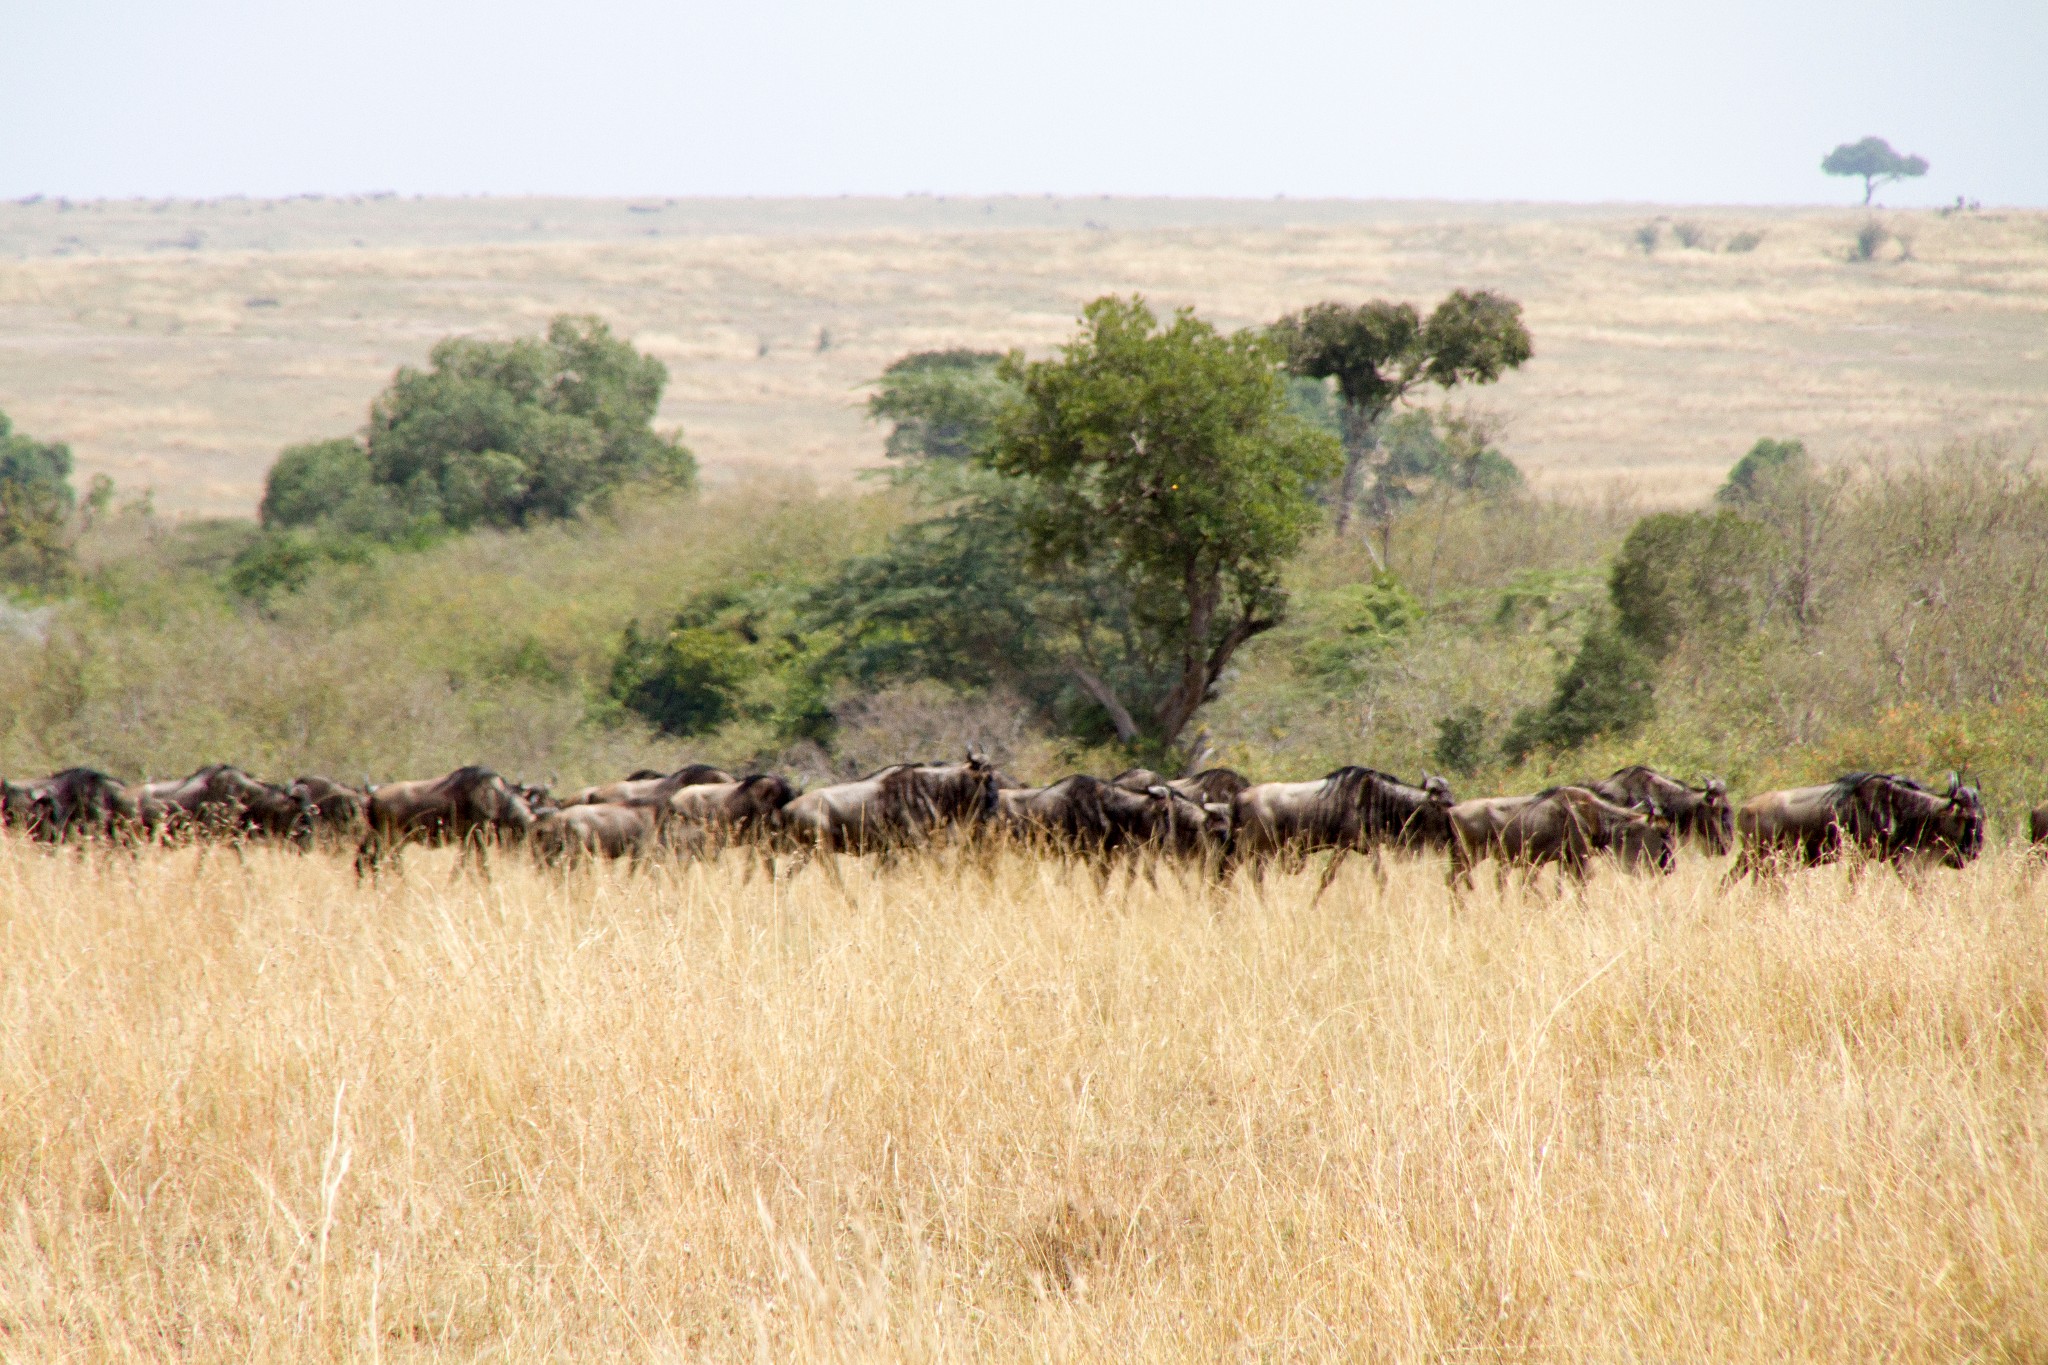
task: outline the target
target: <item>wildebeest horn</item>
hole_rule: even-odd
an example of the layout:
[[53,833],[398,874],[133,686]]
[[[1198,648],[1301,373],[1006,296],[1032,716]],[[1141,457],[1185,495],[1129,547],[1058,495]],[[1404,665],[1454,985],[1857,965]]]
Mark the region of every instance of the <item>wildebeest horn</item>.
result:
[[1961,777],[1958,772],[1951,770],[1948,776],[1947,796],[1952,800],[1962,785]]

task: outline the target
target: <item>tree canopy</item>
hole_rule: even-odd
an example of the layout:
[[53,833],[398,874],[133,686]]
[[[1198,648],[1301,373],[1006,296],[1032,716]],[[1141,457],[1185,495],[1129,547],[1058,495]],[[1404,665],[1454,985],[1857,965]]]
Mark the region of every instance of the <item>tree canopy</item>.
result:
[[[1378,441],[1378,424],[1388,411],[1419,387],[1491,383],[1532,357],[1532,342],[1517,302],[1494,292],[1457,290],[1441,301],[1425,320],[1413,304],[1374,300],[1356,306],[1325,301],[1283,318],[1271,328],[1289,369],[1299,376],[1335,379],[1344,407],[1345,463],[1337,510],[1339,530],[1347,525],[1360,471]],[[1377,508],[1382,521],[1391,509]]]
[[71,552],[65,530],[76,507],[76,495],[71,483],[74,462],[68,445],[60,442],[40,442],[14,431],[9,417],[0,412],[0,579],[35,587],[46,587],[65,574]]
[[1065,661],[1069,672],[1114,720],[1121,738],[1170,745],[1203,703],[1238,647],[1285,616],[1279,570],[1319,517],[1311,488],[1338,472],[1337,443],[1293,414],[1273,342],[1253,333],[1222,334],[1184,309],[1164,326],[1141,298],[1104,297],[1084,309],[1081,333],[1054,359],[1027,364],[1012,355],[1001,368],[1022,385],[1023,401],[1006,409],[985,463],[1002,475],[1030,481],[1033,491],[1019,514],[1039,572],[1083,576],[1105,568],[1129,588],[1133,628],[1157,650],[1157,699],[1135,710],[1095,668],[1097,629],[1084,622]]
[[998,372],[1003,353],[959,349],[913,353],[891,364],[880,378],[878,391],[869,401],[869,417],[893,424],[885,445],[888,455],[899,460],[918,458],[965,460],[984,447],[993,434],[996,415],[1003,404],[1015,397],[1015,383]]
[[1812,468],[1810,458],[1802,441],[1761,438],[1731,469],[1723,485],[1716,491],[1715,500],[1723,504],[1738,507],[1755,500],[1765,492],[1768,486],[1787,478],[1803,476]]
[[1902,155],[1896,152],[1885,139],[1871,136],[1854,143],[1840,144],[1825,157],[1821,165],[1822,172],[1834,176],[1857,177],[1863,178],[1865,189],[1863,204],[1869,205],[1877,187],[1905,178],[1917,177],[1926,173],[1930,164],[1919,155]]
[[423,527],[523,526],[542,520],[571,517],[628,481],[646,478],[684,486],[694,478],[694,461],[677,439],[655,433],[651,426],[668,373],[659,360],[638,352],[595,317],[554,318],[545,337],[498,341],[451,337],[433,347],[427,369],[402,368],[372,406],[365,435],[292,447],[283,453],[268,478],[261,516],[267,528],[316,527],[384,539]]

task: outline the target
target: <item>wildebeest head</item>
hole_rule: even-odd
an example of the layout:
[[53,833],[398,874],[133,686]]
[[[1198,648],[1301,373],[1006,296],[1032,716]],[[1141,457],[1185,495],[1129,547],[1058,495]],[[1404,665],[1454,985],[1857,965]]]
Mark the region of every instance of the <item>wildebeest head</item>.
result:
[[1641,824],[1628,824],[1616,832],[1612,842],[1624,867],[1632,870],[1645,865],[1653,865],[1666,876],[1675,870],[1675,823],[1673,817],[1653,802],[1644,799],[1633,807],[1633,813],[1642,817]]
[[1983,847],[1985,832],[1985,812],[1978,789],[1964,783],[1960,774],[1951,772],[1945,796],[1949,808],[1939,814],[1944,863],[1958,869],[1980,855]]

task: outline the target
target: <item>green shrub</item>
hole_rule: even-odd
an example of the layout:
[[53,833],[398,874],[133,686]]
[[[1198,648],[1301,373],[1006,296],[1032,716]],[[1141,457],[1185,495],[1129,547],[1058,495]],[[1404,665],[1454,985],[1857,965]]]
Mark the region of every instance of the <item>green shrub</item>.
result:
[[694,460],[678,440],[655,433],[651,425],[668,372],[659,361],[639,353],[595,317],[554,318],[546,337],[497,342],[451,337],[433,348],[428,369],[402,368],[373,405],[364,440],[338,439],[291,447],[281,455],[268,476],[261,515],[267,528],[312,528],[391,541],[417,537],[430,528],[510,527],[572,517],[636,479],[685,488],[694,481]]
[[69,523],[77,502],[70,480],[74,465],[69,447],[61,442],[41,443],[14,431],[7,416],[0,412],[0,579],[15,585],[45,590],[59,586],[68,575],[71,563]]
[[1486,739],[1491,720],[1485,709],[1475,704],[1469,704],[1436,721],[1436,739],[1430,757],[1439,768],[1454,775],[1469,776],[1484,766],[1488,757]]
[[1739,254],[1753,251],[1760,245],[1765,236],[1764,232],[1756,230],[1745,230],[1732,235],[1725,244],[1724,250],[1729,253]]
[[1724,642],[1745,630],[1760,617],[1769,595],[1767,577],[1772,542],[1768,530],[1729,511],[1714,513],[1661,513],[1642,518],[1626,537],[1609,574],[1609,593],[1620,633],[1655,660],[1668,656],[1689,634],[1708,633]]
[[675,737],[698,737],[743,720],[764,726],[779,742],[828,736],[832,719],[826,704],[826,683],[815,652],[821,641],[807,640],[797,631],[792,589],[786,584],[753,588],[720,587],[691,598],[662,633],[645,635],[636,624],[628,624],[613,663],[607,691],[610,702]]
[[1611,625],[1603,622],[1589,628],[1569,666],[1559,676],[1550,702],[1542,708],[1528,708],[1516,714],[1501,747],[1508,760],[1519,763],[1540,748],[1557,752],[1570,751],[1600,736],[1625,737],[1640,730],[1655,717],[1655,664],[1643,651]]
[[1874,259],[1883,246],[1892,238],[1892,232],[1877,218],[1870,218],[1858,229],[1849,252],[1850,261],[1865,262]]
[[1313,677],[1340,682],[1355,681],[1361,666],[1408,635],[1425,618],[1422,604],[1394,575],[1381,572],[1371,582],[1346,584],[1311,595],[1305,593],[1296,605],[1300,623],[1295,632],[1304,637],[1298,658],[1301,671]]
[[1768,494],[1775,485],[1789,478],[1803,477],[1811,472],[1812,462],[1802,441],[1761,438],[1731,469],[1727,479],[1714,495],[1717,502],[1733,506],[1742,506]]

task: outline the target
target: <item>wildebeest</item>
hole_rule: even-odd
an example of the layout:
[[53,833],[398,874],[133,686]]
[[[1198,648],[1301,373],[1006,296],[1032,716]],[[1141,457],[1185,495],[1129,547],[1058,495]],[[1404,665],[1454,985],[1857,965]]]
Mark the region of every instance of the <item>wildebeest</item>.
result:
[[583,803],[551,810],[533,820],[529,839],[539,859],[552,865],[593,855],[608,858],[629,857],[637,864],[652,853],[671,817],[665,802],[646,801],[634,803]]
[[2048,803],[2043,803],[2035,808],[2031,813],[2029,821],[2029,837],[2031,845],[2040,846],[2048,846]]
[[1173,784],[1160,784],[1140,792],[1112,786],[1103,789],[1103,809],[1111,830],[1109,851],[1136,854],[1150,853],[1182,859],[1220,858],[1228,851],[1232,812],[1229,802],[1207,802]]
[[1730,884],[1751,873],[1762,875],[1784,864],[1807,866],[1837,860],[1848,846],[1872,856],[1883,856],[1893,821],[1890,780],[1881,774],[1851,773],[1828,784],[1761,793],[1747,800],[1735,814],[1741,849],[1725,880]]
[[305,795],[253,777],[233,765],[215,764],[202,767],[185,778],[143,783],[135,792],[140,815],[152,835],[167,835],[187,830],[201,835],[241,840],[251,837],[277,838],[304,849],[312,845],[315,817],[310,800]]
[[708,764],[690,764],[666,774],[641,769],[624,780],[584,788],[558,800],[562,808],[584,804],[610,804],[665,800],[678,791],[690,786],[731,783],[738,780],[735,774]]
[[481,866],[485,841],[524,838],[536,819],[523,796],[501,776],[483,767],[467,766],[442,777],[390,783],[369,791],[366,815],[367,828],[356,857],[357,873],[374,872],[387,852],[396,855],[406,844],[460,844],[465,858],[473,856]]
[[891,765],[856,781],[815,788],[783,806],[783,833],[805,859],[815,853],[887,853],[926,841],[942,829],[975,827],[993,811],[1003,778],[981,754],[972,752],[965,762]]
[[1695,837],[1711,855],[1723,855],[1734,846],[1733,812],[1725,783],[1714,777],[1697,789],[1640,764],[1620,769],[1602,781],[1577,784],[1613,804],[1632,809],[1646,803],[1670,819],[1675,837]]
[[991,817],[992,828],[1015,839],[1092,858],[1105,873],[1107,855],[1154,853],[1185,858],[1222,853],[1227,840],[1229,807],[1222,803],[1204,803],[1195,796],[1161,782],[1136,791],[1118,781],[1106,782],[1087,775],[1075,775],[1041,788],[1012,788],[998,791]]
[[754,845],[761,865],[773,872],[772,840],[782,824],[783,811],[799,793],[788,780],[773,774],[754,774],[731,782],[694,784],[679,788],[664,802],[670,818],[662,840],[675,852],[714,853],[720,848],[737,844]]
[[1132,792],[1143,792],[1162,785],[1205,804],[1229,804],[1243,791],[1253,784],[1243,775],[1229,768],[1218,767],[1204,770],[1189,777],[1169,780],[1148,769],[1136,768],[1125,770],[1109,780],[1110,785]]
[[1558,863],[1561,877],[1583,884],[1588,878],[1593,855],[1612,852],[1630,870],[1648,864],[1667,874],[1674,867],[1669,818],[1646,804],[1634,810],[1609,802],[1589,789],[1564,785],[1524,798],[1506,798],[1454,807],[1451,816],[1456,833],[1451,841],[1450,880],[1453,888],[1471,883],[1471,867],[1485,855],[1497,858],[1499,883],[1504,885],[1510,868],[1520,869],[1526,880],[1545,864]]
[[990,813],[992,829],[1011,838],[1059,851],[1098,855],[1108,849],[1112,829],[1104,805],[1104,794],[1109,785],[1090,775],[1077,774],[1043,787],[1011,787],[998,790]]
[[357,837],[365,825],[368,799],[364,791],[322,776],[308,775],[295,779],[287,790],[293,795],[304,799],[310,807],[314,829],[317,835],[337,840]]
[[1267,860],[1283,856],[1297,863],[1316,850],[1334,851],[1314,894],[1319,897],[1333,879],[1342,859],[1351,852],[1373,851],[1376,871],[1385,876],[1379,855],[1386,844],[1409,848],[1446,845],[1450,838],[1451,791],[1444,779],[1425,773],[1422,786],[1411,786],[1383,772],[1347,765],[1318,781],[1256,784],[1239,792],[1232,804],[1230,837],[1223,871],[1248,862],[1259,877]]
[[138,822],[139,808],[135,795],[119,781],[95,769],[76,766],[28,783],[0,782],[0,817],[9,828],[19,828],[35,838],[55,843],[71,836],[113,837],[132,833]]
[[1882,855],[1895,866],[1902,866],[1908,859],[1930,857],[1951,868],[1961,868],[1979,856],[1983,848],[1985,820],[1981,799],[1977,791],[1952,774],[1945,793],[1938,796],[1907,776],[1887,773],[1889,826],[1882,839]]

